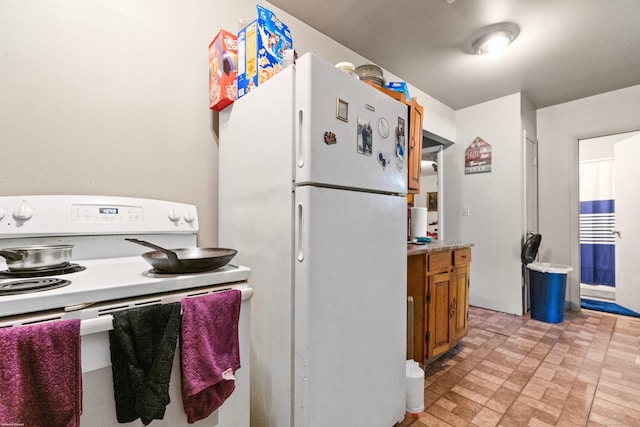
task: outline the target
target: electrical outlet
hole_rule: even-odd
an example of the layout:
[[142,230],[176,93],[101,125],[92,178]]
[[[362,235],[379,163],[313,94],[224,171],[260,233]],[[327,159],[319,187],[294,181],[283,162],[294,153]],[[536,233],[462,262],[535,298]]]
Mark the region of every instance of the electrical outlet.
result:
[[462,210],[462,216],[469,216],[470,214],[470,208],[468,207],[463,207]]

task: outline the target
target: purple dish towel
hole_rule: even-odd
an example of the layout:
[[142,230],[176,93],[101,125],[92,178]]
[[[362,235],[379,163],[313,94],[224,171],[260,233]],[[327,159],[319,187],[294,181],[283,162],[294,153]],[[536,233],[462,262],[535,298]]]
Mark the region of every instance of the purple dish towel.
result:
[[66,320],[0,329],[0,422],[4,425],[21,425],[33,427],[79,427],[82,402],[82,377],[80,353],[80,320]]
[[181,332],[181,362],[183,407],[190,423],[206,418],[225,402],[235,388],[235,371],[240,368],[238,332],[238,324],[240,312],[241,294],[240,290],[230,290],[181,300],[183,312]]

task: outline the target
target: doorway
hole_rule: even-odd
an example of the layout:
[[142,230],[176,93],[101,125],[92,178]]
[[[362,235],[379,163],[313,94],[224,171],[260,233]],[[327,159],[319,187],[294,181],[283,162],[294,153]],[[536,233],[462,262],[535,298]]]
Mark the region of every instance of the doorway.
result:
[[[620,218],[627,216],[619,209],[629,209],[623,201],[635,197],[627,195],[629,186],[636,192],[635,185],[620,185],[620,172],[626,182],[636,182],[640,175],[635,168],[625,168],[620,159],[619,147],[629,145],[628,140],[640,133],[639,131],[579,140],[578,148],[579,156],[579,193],[580,213],[579,218],[580,240],[580,295],[581,307],[630,315],[623,309],[636,306],[633,295],[638,295],[637,291],[632,293],[631,300],[628,296],[621,304],[620,290],[625,296],[631,283],[625,279],[623,284],[619,279],[621,268],[623,277],[628,275],[627,269],[635,267],[620,262],[624,257],[621,235],[618,230]],[[629,240],[632,230],[624,236]],[[632,146],[637,145],[631,141]]]
[[443,145],[437,145],[423,148],[422,153],[420,187],[420,194],[416,194],[414,198],[414,207],[427,207],[427,237],[431,237],[433,240],[442,239],[440,231],[439,211],[441,204],[439,201],[442,197],[440,176],[442,172],[439,167]]

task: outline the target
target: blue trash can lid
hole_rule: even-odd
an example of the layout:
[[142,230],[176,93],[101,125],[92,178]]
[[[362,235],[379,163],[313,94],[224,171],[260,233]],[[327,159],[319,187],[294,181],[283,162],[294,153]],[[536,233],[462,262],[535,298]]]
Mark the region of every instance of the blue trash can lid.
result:
[[535,262],[525,265],[528,269],[537,271],[545,273],[556,273],[567,274],[573,270],[573,267],[565,265],[549,263],[541,262]]

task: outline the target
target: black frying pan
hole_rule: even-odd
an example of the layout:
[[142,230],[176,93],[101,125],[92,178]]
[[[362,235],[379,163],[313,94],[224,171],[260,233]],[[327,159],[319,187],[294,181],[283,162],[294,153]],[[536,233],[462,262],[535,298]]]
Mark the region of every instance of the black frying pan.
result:
[[219,248],[183,248],[170,250],[142,240],[127,238],[125,240],[155,249],[157,251],[147,252],[141,255],[157,272],[178,274],[189,273],[195,273],[209,271],[222,267],[230,262],[232,258],[236,255],[237,251],[233,249]]

